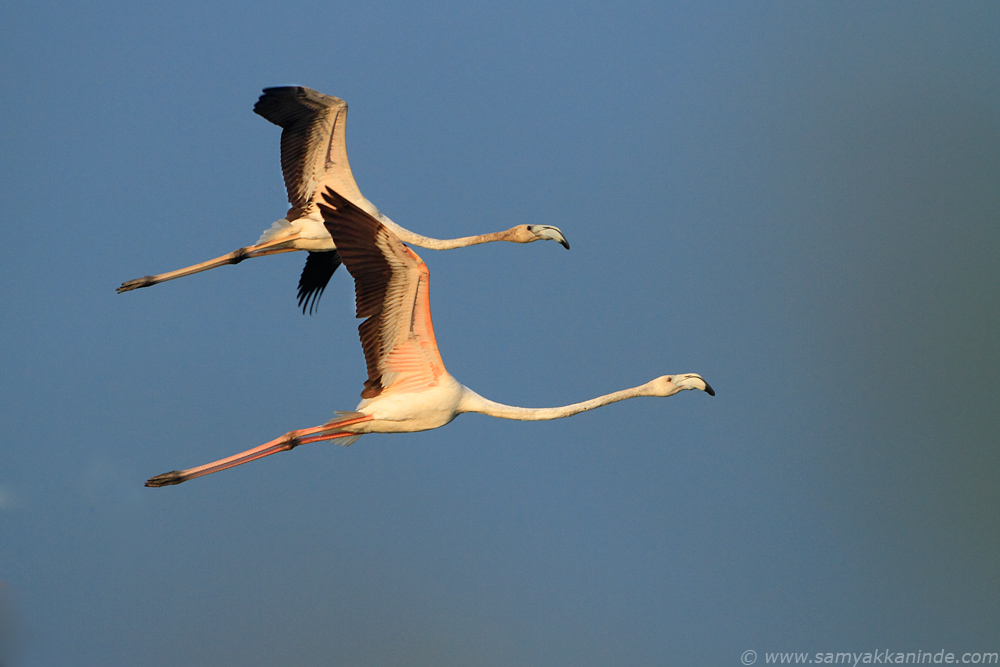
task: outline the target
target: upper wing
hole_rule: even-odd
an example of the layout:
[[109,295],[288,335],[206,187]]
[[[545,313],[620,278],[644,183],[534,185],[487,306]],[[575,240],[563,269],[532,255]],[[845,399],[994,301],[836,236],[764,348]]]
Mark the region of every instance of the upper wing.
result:
[[305,209],[312,201],[320,181],[331,186],[350,200],[363,206],[367,203],[357,186],[350,168],[346,148],[345,129],[348,104],[339,98],[322,94],[307,87],[276,87],[265,89],[254,107],[254,112],[282,128],[281,143],[281,164],[289,202],[295,208]]
[[429,304],[429,272],[421,259],[381,223],[330,188],[324,188],[317,203],[343,262],[355,281],[357,318],[368,318],[358,327],[369,375],[361,398],[372,398],[391,388],[411,390],[423,386],[431,386],[446,372],[434,335]]

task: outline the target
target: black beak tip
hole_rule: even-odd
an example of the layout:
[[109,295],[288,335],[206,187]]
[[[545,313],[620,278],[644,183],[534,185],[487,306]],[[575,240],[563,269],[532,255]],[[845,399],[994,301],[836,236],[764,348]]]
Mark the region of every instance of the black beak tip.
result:
[[713,388],[706,382],[705,384],[706,386],[705,392],[714,397],[716,394]]

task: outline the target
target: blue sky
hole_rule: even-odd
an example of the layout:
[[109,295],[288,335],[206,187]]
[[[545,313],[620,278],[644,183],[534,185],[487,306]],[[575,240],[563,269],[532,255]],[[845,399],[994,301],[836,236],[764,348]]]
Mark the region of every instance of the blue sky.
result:
[[[0,164],[7,239],[1,247],[0,648],[15,665],[473,664],[477,665],[738,664],[743,651],[998,651],[1000,600],[1000,354],[1000,11],[994,3],[427,3],[103,3],[97,6],[34,2],[0,8]],[[561,405],[676,372],[700,372],[719,392],[627,401],[563,421],[520,424],[471,415],[428,433],[366,436],[349,448],[318,444],[165,490],[142,488],[148,476],[224,457],[356,406],[365,374],[347,273],[336,274],[314,317],[300,315],[294,297],[303,254],[260,259],[118,296],[121,281],[192,264],[250,243],[287,209],[278,161],[278,130],[250,111],[262,87],[302,84],[349,101],[348,150],[361,191],[396,222],[427,235],[452,238],[534,221],[561,227],[573,246],[496,244],[449,252],[420,251],[432,274],[431,298],[438,341],[451,374],[489,399],[526,406]]]

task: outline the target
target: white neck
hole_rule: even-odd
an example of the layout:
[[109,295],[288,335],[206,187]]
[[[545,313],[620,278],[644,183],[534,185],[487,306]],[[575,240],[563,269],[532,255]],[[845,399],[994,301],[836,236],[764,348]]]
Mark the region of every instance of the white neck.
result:
[[620,401],[641,396],[657,396],[650,389],[651,382],[640,386],[622,390],[581,402],[559,407],[543,408],[527,408],[506,405],[485,399],[466,387],[458,407],[457,412],[475,412],[501,418],[515,420],[536,421],[557,419],[567,417]]
[[496,241],[513,241],[513,230],[509,230],[487,234],[450,239],[437,239],[424,236],[413,232],[402,227],[380,212],[376,215],[380,222],[391,230],[399,239],[405,243],[429,249],[440,250],[445,250],[464,247]]

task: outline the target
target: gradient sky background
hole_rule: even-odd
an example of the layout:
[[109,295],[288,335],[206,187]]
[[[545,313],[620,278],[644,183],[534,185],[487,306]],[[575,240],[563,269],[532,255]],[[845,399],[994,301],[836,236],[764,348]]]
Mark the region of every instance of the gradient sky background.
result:
[[[742,651],[999,651],[1000,633],[1000,6],[995,3],[487,3],[273,2],[65,3],[6,2],[0,10],[0,183],[6,238],[0,249],[0,418],[0,644],[14,665],[738,665]],[[349,276],[338,272],[312,318],[299,314],[293,297],[304,253],[255,260],[120,296],[121,281],[190,265],[250,243],[287,209],[278,161],[279,130],[250,111],[262,87],[302,84],[349,101],[348,148],[361,191],[398,223],[428,235],[451,238],[535,221],[560,226],[573,246],[495,244],[451,252],[425,251],[438,341],[451,374],[487,398],[527,406],[561,405],[676,372],[700,372],[719,392],[629,401],[566,420],[526,424],[470,415],[432,433],[365,437],[348,449],[318,444],[176,487],[143,489],[147,476],[224,457],[355,406],[365,375]]]

